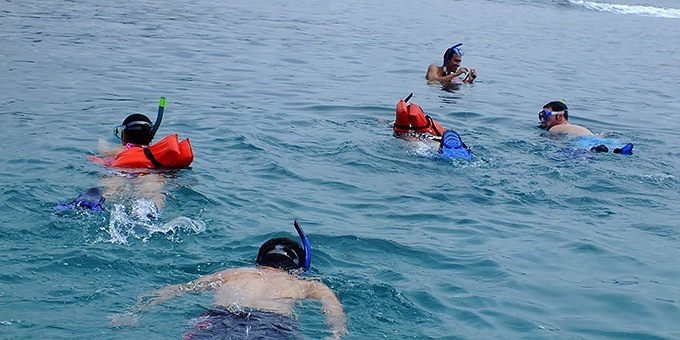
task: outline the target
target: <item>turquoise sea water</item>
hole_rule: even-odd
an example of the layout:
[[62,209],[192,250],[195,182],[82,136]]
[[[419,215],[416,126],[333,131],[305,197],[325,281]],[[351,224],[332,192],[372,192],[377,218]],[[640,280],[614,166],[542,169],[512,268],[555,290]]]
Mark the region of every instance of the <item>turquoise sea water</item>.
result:
[[[471,339],[526,338],[680,338],[680,257],[678,151],[680,3],[676,0],[615,1],[439,1],[249,2],[145,0],[127,3],[31,0],[2,2],[0,9],[0,141],[2,145],[0,228],[0,329],[1,338],[180,338],[193,318],[210,306],[210,294],[180,297],[141,315],[137,327],[110,327],[109,317],[133,306],[138,295],[228,267],[252,265],[258,246],[271,236],[294,236],[293,218],[305,227],[315,251],[311,274],[332,287],[346,308],[350,339],[454,338]],[[107,200],[105,213],[55,213],[51,207],[98,183],[107,170],[86,160],[104,143],[117,143],[110,130],[132,112],[143,112],[154,118],[159,96],[169,98],[160,135],[175,133],[191,139],[196,157],[191,168],[165,175],[166,205],[158,222],[144,224],[129,218]],[[414,101],[446,127],[455,128],[476,154],[475,161],[431,161],[432,147],[393,138],[389,126],[397,101],[414,91]],[[634,155],[564,153],[574,141],[546,137],[537,126],[537,113],[546,101],[566,99],[571,120],[609,138],[635,144]],[[424,83],[426,65],[439,62],[446,47],[463,41],[463,66],[478,69],[476,84],[442,88]],[[297,309],[307,338],[328,336],[314,302]]]

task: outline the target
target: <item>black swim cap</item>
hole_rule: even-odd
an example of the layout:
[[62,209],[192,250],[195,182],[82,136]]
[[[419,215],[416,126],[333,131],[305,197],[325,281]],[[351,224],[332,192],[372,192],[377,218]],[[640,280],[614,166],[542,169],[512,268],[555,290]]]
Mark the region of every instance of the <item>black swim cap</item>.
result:
[[274,238],[276,239],[271,239],[264,243],[259,249],[256,261],[257,265],[265,266],[287,270],[302,268],[305,255],[303,248],[296,242],[288,238]]
[[151,130],[152,130],[151,120],[146,116],[142,114],[131,114],[123,122],[122,126],[123,126],[122,134],[123,134],[126,142],[141,145],[149,145],[153,137]]

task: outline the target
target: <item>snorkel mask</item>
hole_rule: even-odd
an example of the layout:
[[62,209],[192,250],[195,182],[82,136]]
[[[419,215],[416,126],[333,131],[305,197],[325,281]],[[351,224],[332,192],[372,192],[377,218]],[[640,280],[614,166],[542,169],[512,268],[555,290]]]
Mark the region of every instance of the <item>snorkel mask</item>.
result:
[[114,127],[113,132],[118,139],[122,139],[122,132],[125,130],[131,131],[145,127],[151,126],[151,138],[152,140],[159,128],[162,121],[166,99],[165,97],[161,97],[159,102],[159,106],[155,123],[152,125],[151,123],[144,121],[136,121],[130,122],[126,124]]
[[452,46],[448,49],[446,51],[443,57],[443,65],[446,66],[447,62],[456,54],[462,56],[464,55],[464,52],[459,47],[463,45],[463,43],[459,43]]
[[152,127],[152,124],[146,121],[142,121],[138,120],[137,121],[133,121],[126,124],[120,125],[115,127],[114,130],[114,135],[120,139],[122,139],[122,132],[125,131],[130,131],[141,130],[145,128],[146,127]]
[[551,115],[553,115],[553,113],[551,110],[547,109],[542,109],[544,110],[539,111],[538,115],[539,121],[542,123],[540,124],[544,124]]
[[538,117],[540,122],[540,126],[545,129],[546,123],[550,117],[550,116],[554,115],[563,114],[566,121],[568,113],[568,108],[566,104],[564,99],[558,101],[553,101],[548,103],[544,105],[542,110],[538,112]]
[[559,111],[554,112],[547,108],[545,108],[538,113],[538,117],[540,122],[541,127],[545,127],[545,125],[550,116],[558,114],[563,114],[567,113],[567,110]]

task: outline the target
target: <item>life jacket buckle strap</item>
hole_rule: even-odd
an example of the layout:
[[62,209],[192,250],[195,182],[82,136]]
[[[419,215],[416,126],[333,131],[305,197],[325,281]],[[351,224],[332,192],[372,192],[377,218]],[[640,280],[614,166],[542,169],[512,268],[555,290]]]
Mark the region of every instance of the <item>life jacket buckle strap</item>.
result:
[[149,148],[148,147],[144,147],[143,150],[145,155],[154,166],[156,168],[160,168],[165,167],[157,160],[156,160],[153,154]]

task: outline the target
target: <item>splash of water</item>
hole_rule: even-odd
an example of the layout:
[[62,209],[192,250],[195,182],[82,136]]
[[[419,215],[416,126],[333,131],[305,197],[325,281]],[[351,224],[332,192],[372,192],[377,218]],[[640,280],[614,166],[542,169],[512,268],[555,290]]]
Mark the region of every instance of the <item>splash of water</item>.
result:
[[206,230],[206,224],[202,221],[183,216],[177,217],[166,223],[162,223],[158,221],[154,217],[150,215],[149,211],[155,212],[158,217],[157,210],[150,209],[148,206],[140,206],[136,204],[131,207],[129,215],[126,211],[126,207],[122,204],[115,204],[111,211],[108,226],[100,228],[111,237],[107,240],[99,238],[102,241],[120,244],[128,244],[128,239],[132,238],[146,241],[157,234],[163,234],[175,239],[179,231],[192,232],[197,234]]

